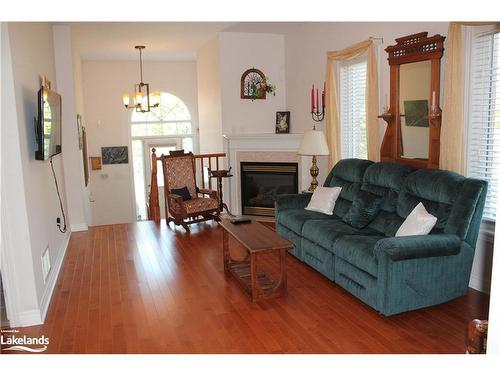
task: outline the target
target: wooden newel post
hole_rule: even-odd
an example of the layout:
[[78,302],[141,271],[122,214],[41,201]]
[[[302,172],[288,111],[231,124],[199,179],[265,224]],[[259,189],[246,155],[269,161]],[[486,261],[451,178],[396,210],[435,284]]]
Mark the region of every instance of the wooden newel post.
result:
[[160,222],[161,218],[160,208],[159,203],[159,196],[157,178],[157,162],[156,149],[152,148],[151,162],[152,169],[150,190],[149,199],[148,219],[153,220],[158,223]]

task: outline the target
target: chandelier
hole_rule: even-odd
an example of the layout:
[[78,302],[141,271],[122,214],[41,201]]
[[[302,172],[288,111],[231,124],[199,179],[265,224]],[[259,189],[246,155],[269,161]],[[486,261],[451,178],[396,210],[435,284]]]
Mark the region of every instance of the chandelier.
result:
[[146,48],[145,46],[135,46],[135,49],[139,50],[140,60],[140,83],[135,84],[134,88],[135,87],[133,99],[134,103],[130,105],[130,95],[127,93],[123,94],[123,103],[126,109],[131,109],[135,108],[137,112],[149,112],[153,108],[158,107],[160,103],[160,92],[155,92],[150,95],[149,90],[149,84],[143,82],[142,59],[142,50]]

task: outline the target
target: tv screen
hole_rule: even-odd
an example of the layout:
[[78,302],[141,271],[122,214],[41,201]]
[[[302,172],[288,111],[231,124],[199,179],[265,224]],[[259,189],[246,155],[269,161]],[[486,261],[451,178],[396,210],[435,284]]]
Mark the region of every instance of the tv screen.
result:
[[62,141],[61,132],[61,96],[55,92],[43,87],[38,91],[38,120],[36,126],[37,147],[35,153],[35,160],[46,160],[62,151],[61,146]]

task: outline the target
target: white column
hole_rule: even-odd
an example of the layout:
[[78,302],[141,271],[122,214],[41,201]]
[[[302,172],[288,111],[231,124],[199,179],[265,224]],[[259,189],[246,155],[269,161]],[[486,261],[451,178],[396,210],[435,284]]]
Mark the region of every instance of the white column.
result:
[[72,232],[77,231],[87,230],[88,228],[85,212],[84,202],[85,196],[83,188],[83,169],[82,152],[79,148],[76,118],[75,89],[73,67],[73,57],[71,39],[71,29],[69,25],[55,25],[53,29],[54,55],[56,72],[57,89],[62,98],[62,150],[64,173],[64,180],[66,188],[69,226]]

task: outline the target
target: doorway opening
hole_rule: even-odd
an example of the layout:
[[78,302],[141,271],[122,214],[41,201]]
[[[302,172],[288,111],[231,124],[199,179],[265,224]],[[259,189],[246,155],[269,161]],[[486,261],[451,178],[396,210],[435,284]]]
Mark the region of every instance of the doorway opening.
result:
[[[135,213],[137,221],[147,220],[147,204],[150,190],[151,178],[151,156],[152,148],[156,149],[156,155],[167,154],[171,151],[182,149],[186,152],[194,152],[195,138],[193,131],[190,113],[184,102],[174,95],[162,92],[160,96],[160,105],[149,112],[143,113],[134,111],[131,120],[131,142],[135,199]],[[157,177],[160,203],[164,201],[164,186],[163,172],[160,161],[158,161],[157,170]],[[160,204],[161,216],[165,218],[165,210],[164,205]]]

